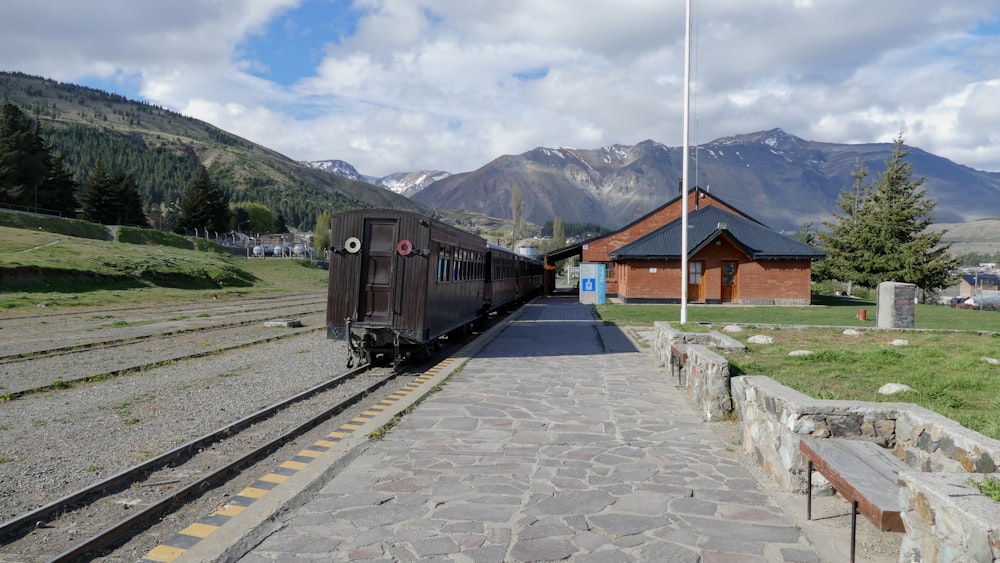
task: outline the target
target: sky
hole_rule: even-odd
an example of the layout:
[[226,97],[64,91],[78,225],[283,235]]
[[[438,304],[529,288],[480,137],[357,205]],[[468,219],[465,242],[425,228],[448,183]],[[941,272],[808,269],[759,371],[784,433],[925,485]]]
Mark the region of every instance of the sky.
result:
[[[652,140],[677,148],[683,145],[686,0],[6,0],[0,19],[0,68],[85,85],[143,100],[205,121],[298,160],[343,159],[372,177],[417,170],[472,171],[503,155],[523,153],[537,147],[594,148]],[[935,0],[691,0],[690,144],[702,144],[722,137],[777,128],[809,140],[839,143],[890,142],[901,134],[907,144],[981,170],[1000,172],[1000,7],[1000,0],[945,2]]]

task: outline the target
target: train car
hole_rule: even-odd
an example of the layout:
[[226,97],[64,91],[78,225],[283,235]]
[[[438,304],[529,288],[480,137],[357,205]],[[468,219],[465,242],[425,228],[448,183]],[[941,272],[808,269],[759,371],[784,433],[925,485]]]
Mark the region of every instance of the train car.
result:
[[410,350],[426,347],[453,331],[462,330],[487,314],[485,288],[488,243],[482,238],[416,213],[389,209],[358,209],[335,214],[331,220],[331,238],[327,316],[327,336],[331,339],[347,341],[352,361],[368,362],[378,355],[390,355],[397,361]]
[[519,275],[521,282],[518,287],[518,297],[519,301],[524,302],[541,294],[543,289],[544,281],[544,265],[542,261],[532,257],[527,257],[521,256],[518,261]]
[[491,311],[503,311],[512,308],[536,295],[541,290],[543,265],[539,260],[521,255],[501,246],[488,243],[487,266],[488,276],[485,281],[487,301],[487,308]]

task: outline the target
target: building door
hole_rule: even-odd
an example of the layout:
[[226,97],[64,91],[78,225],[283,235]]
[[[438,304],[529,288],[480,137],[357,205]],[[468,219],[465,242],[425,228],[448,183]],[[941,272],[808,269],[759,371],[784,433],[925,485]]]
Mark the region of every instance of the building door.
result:
[[737,299],[738,269],[738,262],[734,261],[722,261],[722,275],[721,302],[732,302]]
[[688,276],[688,301],[691,302],[697,301],[698,302],[704,301],[704,290],[703,286],[704,274],[704,262],[698,261],[691,261],[688,265],[689,269]]
[[360,285],[362,293],[359,303],[358,319],[364,322],[384,323],[392,321],[393,266],[396,244],[396,219],[367,219],[365,223],[363,249],[364,253],[362,274],[364,278]]

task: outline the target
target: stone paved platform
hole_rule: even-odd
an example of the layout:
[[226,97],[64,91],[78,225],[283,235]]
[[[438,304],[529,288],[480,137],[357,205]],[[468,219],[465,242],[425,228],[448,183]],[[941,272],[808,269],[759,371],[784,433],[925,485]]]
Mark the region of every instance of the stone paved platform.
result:
[[284,524],[241,557],[247,563],[279,561],[551,561],[610,562],[623,561],[722,562],[823,561],[820,556],[739,459],[732,425],[704,423],[648,351],[638,349],[620,330],[597,321],[591,306],[549,297],[526,306],[438,392],[429,396],[381,441],[372,444],[317,491],[306,504],[283,516]]

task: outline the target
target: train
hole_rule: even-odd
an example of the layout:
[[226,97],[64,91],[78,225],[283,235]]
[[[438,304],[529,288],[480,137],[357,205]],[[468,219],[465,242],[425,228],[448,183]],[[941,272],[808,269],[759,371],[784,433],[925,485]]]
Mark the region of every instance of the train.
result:
[[544,268],[542,262],[489,242],[481,237],[415,212],[390,209],[356,209],[333,214],[330,225],[329,276],[326,319],[328,339],[346,341],[349,352],[348,367],[390,358],[395,365],[416,352],[427,353],[434,349],[442,338],[470,331],[496,313],[511,309],[542,292]]

